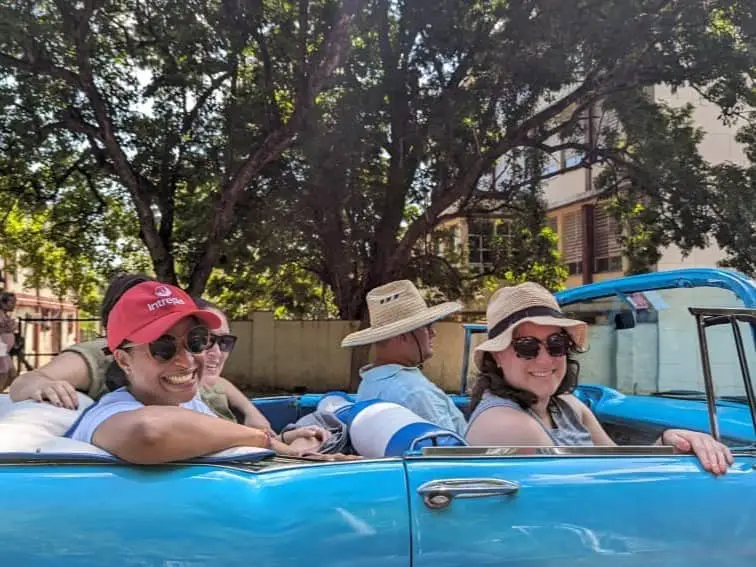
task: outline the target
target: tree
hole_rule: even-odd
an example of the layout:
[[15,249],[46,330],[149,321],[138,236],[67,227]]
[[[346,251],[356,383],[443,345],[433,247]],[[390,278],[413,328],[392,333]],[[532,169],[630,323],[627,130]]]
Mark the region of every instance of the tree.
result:
[[291,143],[302,128],[316,98],[346,57],[351,22],[362,0],[327,1],[301,0],[295,4],[248,0],[196,0],[176,3],[165,0],[86,0],[80,3],[41,0],[6,4],[0,7],[0,99],[4,120],[0,143],[11,164],[27,163],[25,183],[11,185],[10,192],[19,197],[29,184],[40,189],[37,204],[55,202],[68,177],[59,173],[69,164],[83,175],[102,182],[88,184],[89,201],[104,202],[103,187],[115,193],[130,207],[158,278],[174,283],[183,278],[191,292],[200,293],[222,254],[224,240],[234,229],[236,209],[245,201],[255,201],[264,191],[259,177]]
[[753,277],[756,272],[756,124],[747,125],[736,135],[736,141],[743,144],[750,164],[745,167],[730,163],[711,165],[701,160],[696,147],[704,133],[693,126],[689,108],[667,113],[686,125],[679,130],[686,133],[687,140],[668,140],[666,145],[653,148],[639,147],[640,151],[653,153],[658,157],[666,156],[670,162],[679,165],[661,188],[654,191],[640,190],[643,179],[624,170],[622,179],[625,183],[619,183],[613,171],[611,187],[623,187],[615,192],[614,213],[625,225],[624,246],[630,260],[630,273],[648,272],[661,256],[660,249],[675,243],[686,255],[694,248],[702,248],[714,242],[726,254],[720,265],[733,268]]
[[756,277],[756,123],[742,129],[736,140],[746,145],[746,154],[750,163],[747,167],[741,167],[731,164],[722,164],[711,169],[714,180],[711,186],[714,190],[711,199],[714,222],[713,233],[718,244],[728,255],[722,263],[723,266],[739,270],[752,277]]
[[[360,15],[353,52],[333,90],[321,96],[304,132],[288,155],[287,181],[297,200],[280,218],[307,266],[331,287],[341,318],[364,319],[366,291],[396,277],[437,273],[444,260],[423,254],[421,245],[438,227],[496,201],[498,209],[518,215],[517,203],[529,195],[537,198],[540,181],[566,170],[543,174],[539,163],[563,151],[577,152],[582,158],[571,167],[633,168],[633,172],[665,172],[660,176],[644,175],[643,191],[652,192],[670,177],[669,165],[637,158],[615,127],[593,120],[594,112],[623,112],[625,99],[636,100],[643,88],[662,83],[674,86],[692,85],[728,111],[735,109],[748,85],[745,73],[752,55],[743,39],[753,7],[742,1],[737,17],[732,14],[733,3],[689,0],[467,2],[439,0],[431,4],[405,1],[373,0]],[[651,137],[645,148],[683,136],[684,122],[673,116],[643,133]],[[493,171],[496,181],[483,188],[481,180]],[[663,110],[649,100],[649,109],[658,115]],[[520,271],[516,258],[511,258],[513,272]],[[407,211],[414,206],[420,213],[408,217]]]

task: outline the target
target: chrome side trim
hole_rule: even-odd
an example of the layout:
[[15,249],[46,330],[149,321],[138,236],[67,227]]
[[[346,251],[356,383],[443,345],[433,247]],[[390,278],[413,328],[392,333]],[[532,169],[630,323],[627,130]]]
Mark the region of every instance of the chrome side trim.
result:
[[580,446],[564,447],[554,446],[550,447],[536,446],[477,447],[472,446],[464,447],[424,447],[421,456],[438,457],[511,457],[554,456],[588,456],[595,457],[618,456],[669,456],[677,454],[674,447],[666,446],[648,445],[650,446]]

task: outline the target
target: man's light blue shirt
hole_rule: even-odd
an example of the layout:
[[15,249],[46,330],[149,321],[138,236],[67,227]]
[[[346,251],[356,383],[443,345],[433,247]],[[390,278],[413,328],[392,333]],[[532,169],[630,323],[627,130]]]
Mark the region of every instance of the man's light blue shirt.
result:
[[396,403],[409,409],[421,417],[439,426],[456,432],[460,435],[464,435],[467,423],[462,413],[453,402],[439,387],[434,384],[416,367],[407,367],[397,364],[387,364],[378,366],[369,365],[362,368],[360,374],[362,379],[356,395],[357,401],[376,399]]

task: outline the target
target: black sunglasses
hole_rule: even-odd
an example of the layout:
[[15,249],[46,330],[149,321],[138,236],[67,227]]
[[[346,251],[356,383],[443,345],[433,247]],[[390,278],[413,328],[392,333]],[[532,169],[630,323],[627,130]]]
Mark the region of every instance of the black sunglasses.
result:
[[[184,337],[180,338],[166,334],[147,344],[151,356],[156,360],[160,362],[167,362],[173,359],[177,355],[179,343],[181,340],[186,351],[192,354],[200,354],[212,346],[211,334],[208,328],[200,326],[190,329]],[[127,349],[136,346],[135,344],[125,344],[118,348]]]
[[237,341],[237,336],[229,334],[211,334],[210,342],[211,341],[210,347],[217,344],[221,352],[227,353],[233,350]]
[[563,357],[567,355],[572,345],[572,342],[568,334],[564,332],[559,332],[548,336],[544,342],[533,336],[520,337],[512,340],[512,345],[516,355],[520,358],[528,360],[536,358],[540,351],[542,345],[545,347],[549,355],[553,357]]

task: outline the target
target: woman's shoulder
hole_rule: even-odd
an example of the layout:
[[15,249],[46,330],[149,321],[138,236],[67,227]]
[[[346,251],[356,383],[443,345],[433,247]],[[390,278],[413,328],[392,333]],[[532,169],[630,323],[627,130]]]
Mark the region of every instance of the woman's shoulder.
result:
[[125,386],[123,386],[105,394],[97,401],[99,406],[116,403],[122,403],[126,402],[131,403],[137,403],[141,404],[131,393]]
[[499,395],[494,393],[489,390],[487,390],[482,394],[480,403],[493,407],[511,407],[515,409],[521,409],[521,407],[517,401],[511,398]]
[[524,410],[515,402],[506,398],[498,398],[506,402],[486,407],[470,422],[467,433],[467,442],[483,444],[542,444],[544,440],[544,434],[541,427],[534,417]]
[[571,394],[561,394],[554,397],[561,401],[575,413],[582,422],[586,411],[590,411],[588,407],[579,399],[575,395]]

